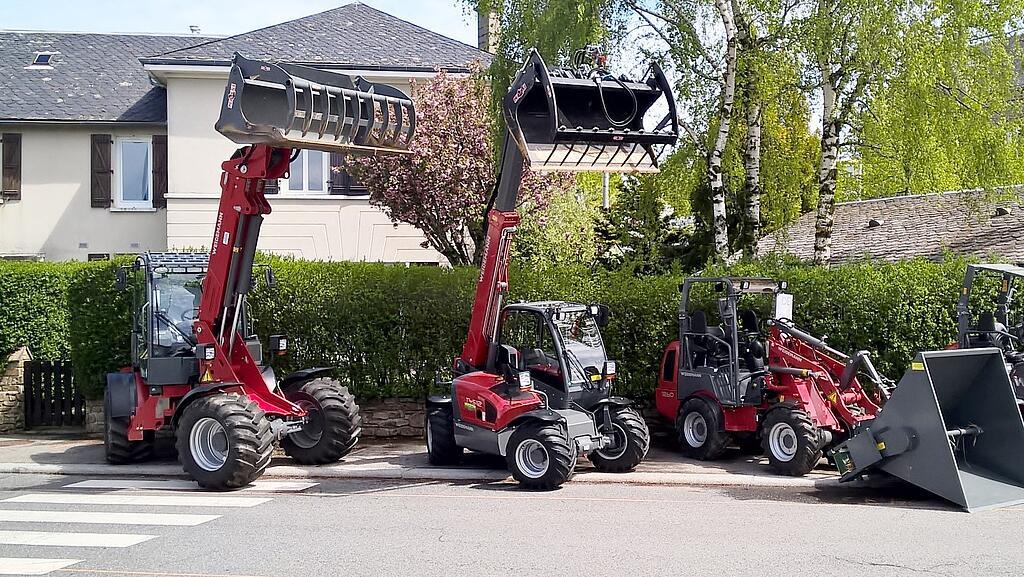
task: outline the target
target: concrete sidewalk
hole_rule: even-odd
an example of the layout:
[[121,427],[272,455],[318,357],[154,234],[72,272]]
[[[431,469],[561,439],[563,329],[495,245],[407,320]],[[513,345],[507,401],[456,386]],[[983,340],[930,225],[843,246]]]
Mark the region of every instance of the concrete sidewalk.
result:
[[[428,462],[423,442],[384,442],[371,440],[363,442],[341,462],[322,466],[299,466],[283,455],[276,455],[264,476],[279,478],[339,478],[499,482],[510,479],[502,458],[468,453],[463,466],[451,468],[432,467]],[[580,459],[573,482],[711,486],[737,486],[807,488],[836,485],[838,476],[823,462],[812,474],[799,478],[774,475],[764,459],[735,453],[713,463],[690,460],[662,447],[652,447],[647,459],[634,472],[621,474],[600,473],[585,459]],[[185,477],[172,453],[165,446],[161,460],[135,465],[115,466],[105,463],[102,440],[72,434],[24,434],[0,436],[0,474],[27,473],[96,476],[136,476]]]

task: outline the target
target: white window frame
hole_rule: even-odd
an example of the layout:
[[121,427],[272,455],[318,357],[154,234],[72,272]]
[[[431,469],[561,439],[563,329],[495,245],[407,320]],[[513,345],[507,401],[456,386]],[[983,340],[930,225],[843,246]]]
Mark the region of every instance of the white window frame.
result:
[[[302,188],[297,190],[290,189],[290,178],[283,178],[279,179],[279,194],[290,195],[307,198],[311,196],[330,196],[331,176],[330,153],[318,150],[302,149],[301,156],[303,164],[303,171]],[[313,152],[322,154],[324,159],[323,170],[323,176],[324,182],[322,190],[308,190],[309,179],[308,172],[308,154]]]
[[[113,155],[115,164],[112,184],[113,194],[112,210],[123,211],[155,211],[153,204],[154,189],[153,184],[153,154],[152,137],[131,137],[115,137]],[[141,143],[147,145],[149,165],[148,177],[149,199],[144,201],[132,200],[124,200],[122,186],[123,178],[122,161],[123,157],[122,148],[123,143]]]

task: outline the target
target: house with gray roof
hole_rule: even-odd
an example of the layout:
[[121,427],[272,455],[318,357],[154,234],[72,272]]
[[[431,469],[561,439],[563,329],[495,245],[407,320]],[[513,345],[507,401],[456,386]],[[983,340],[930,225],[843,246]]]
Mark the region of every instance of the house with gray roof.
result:
[[[430,78],[440,67],[456,74],[468,72],[474,61],[488,62],[487,53],[362,4],[352,3],[324,12],[229,37],[0,31],[0,133],[3,163],[2,194],[0,198],[0,257],[57,260],[99,258],[148,250],[199,248],[209,246],[219,195],[220,164],[238,147],[214,130],[232,55],[237,52],[251,58],[294,62],[365,77],[409,92],[415,79]],[[332,171],[330,154],[305,150],[294,160],[289,177],[271,188],[273,211],[262,227],[260,249],[309,259],[437,263],[444,257],[421,246],[423,235],[410,225],[394,224],[381,210],[369,204],[367,191],[341,171]]]
[[[996,258],[1012,262],[1024,262],[1024,187],[1014,187],[989,192],[976,190],[902,196],[837,203],[832,238],[832,263],[836,264],[869,258],[890,261],[917,258],[940,260],[945,253],[969,255],[983,259]],[[808,261],[813,258],[816,214],[812,212],[804,215],[788,227],[761,239],[758,246],[758,255],[774,252],[787,253]]]

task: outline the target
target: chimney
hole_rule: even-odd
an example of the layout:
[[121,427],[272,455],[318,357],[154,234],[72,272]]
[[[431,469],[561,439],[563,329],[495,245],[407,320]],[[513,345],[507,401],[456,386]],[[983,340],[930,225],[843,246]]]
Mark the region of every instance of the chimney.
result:
[[497,13],[492,10],[486,13],[478,12],[478,49],[494,54],[498,46],[499,20]]

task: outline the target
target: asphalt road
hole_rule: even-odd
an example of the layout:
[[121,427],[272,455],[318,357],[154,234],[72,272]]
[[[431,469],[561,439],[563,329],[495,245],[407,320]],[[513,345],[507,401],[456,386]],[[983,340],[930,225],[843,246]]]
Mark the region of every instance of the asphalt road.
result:
[[[116,480],[34,475],[0,476],[0,574],[22,574],[29,569],[53,576],[233,576],[284,577],[321,576],[527,576],[756,575],[760,576],[933,575],[1024,575],[1024,506],[968,515],[902,486],[852,490],[749,490],[571,483],[551,493],[527,493],[510,484],[397,484],[337,481],[262,486],[234,493],[204,493],[181,480],[122,483]],[[142,482],[144,488],[123,488]]]

